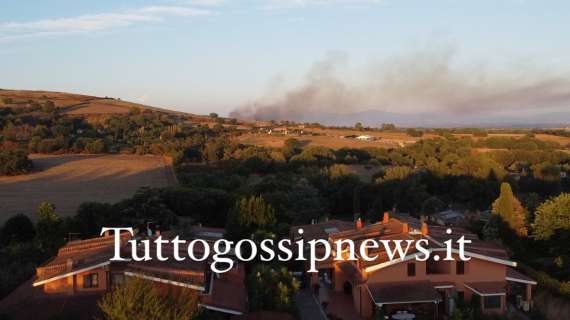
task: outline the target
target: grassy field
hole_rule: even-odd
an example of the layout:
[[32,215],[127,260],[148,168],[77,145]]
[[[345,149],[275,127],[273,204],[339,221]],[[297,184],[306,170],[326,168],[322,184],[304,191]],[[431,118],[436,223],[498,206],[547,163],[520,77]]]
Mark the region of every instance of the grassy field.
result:
[[159,187],[174,184],[176,180],[167,159],[157,156],[113,155],[31,155],[34,165],[34,172],[27,175],[8,177],[0,177],[0,224],[13,214],[24,213],[33,217],[39,204],[44,201],[55,203],[58,213],[62,216],[74,215],[79,205],[84,201],[115,202],[131,196],[140,186],[148,186]]
[[[239,141],[243,143],[271,147],[282,147],[285,140],[291,138],[295,138],[301,141],[306,145],[315,145],[328,147],[333,149],[337,149],[345,147],[354,148],[376,147],[389,148],[400,147],[418,141],[420,138],[411,137],[404,133],[400,132],[366,132],[353,130],[331,129],[314,129],[312,128],[304,131],[316,133],[320,135],[289,135],[285,136],[271,135],[260,133],[255,134],[251,133],[244,134],[238,137]],[[368,135],[376,137],[379,140],[371,141],[363,141],[342,137],[351,135]],[[433,136],[428,134],[423,137],[428,138]]]
[[[310,135],[271,135],[263,133],[247,133],[238,137],[238,141],[242,143],[270,147],[282,147],[285,140],[292,138],[298,139],[306,145],[315,145],[328,147],[334,149],[339,149],[344,147],[355,148],[375,147],[388,148],[401,147],[415,142],[421,139],[428,139],[437,137],[437,135],[429,133],[425,134],[420,138],[412,137],[403,132],[372,132],[341,129],[319,129],[312,128],[304,131],[319,134],[314,136]],[[570,137],[565,137],[543,134],[537,134],[536,138],[541,140],[558,142],[563,147],[570,145]],[[341,137],[349,135],[369,135],[378,138],[378,140],[372,141],[362,141],[354,139],[344,138]],[[520,138],[524,134],[489,134],[488,137],[513,137]],[[476,140],[481,138],[474,137],[470,134],[455,134],[455,136],[469,136]]]

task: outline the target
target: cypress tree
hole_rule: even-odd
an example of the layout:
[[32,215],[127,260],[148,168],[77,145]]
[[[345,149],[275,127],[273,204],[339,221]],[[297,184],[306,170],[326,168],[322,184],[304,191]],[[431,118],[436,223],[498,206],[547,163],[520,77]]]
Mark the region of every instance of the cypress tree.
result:
[[519,236],[527,236],[528,232],[526,224],[526,212],[520,201],[514,196],[510,184],[506,183],[501,183],[500,194],[493,204],[492,209],[493,214],[500,216],[505,223]]

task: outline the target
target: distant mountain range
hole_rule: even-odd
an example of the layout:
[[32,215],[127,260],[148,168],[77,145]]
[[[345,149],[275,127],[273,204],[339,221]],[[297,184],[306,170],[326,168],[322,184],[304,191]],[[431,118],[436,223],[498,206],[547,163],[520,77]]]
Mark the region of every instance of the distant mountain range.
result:
[[352,126],[359,121],[365,126],[373,126],[377,127],[384,123],[393,123],[398,126],[403,127],[422,127],[431,128],[436,127],[440,128],[445,127],[451,128],[456,127],[513,128],[557,128],[570,126],[570,111],[566,112],[548,112],[535,114],[527,116],[523,116],[515,114],[511,115],[501,115],[491,114],[477,115],[469,114],[465,115],[445,113],[440,112],[408,114],[387,112],[376,110],[365,111],[345,114],[323,112],[296,114],[290,114],[287,119],[257,119],[260,120],[287,120],[299,122],[317,122],[325,125],[338,126]]

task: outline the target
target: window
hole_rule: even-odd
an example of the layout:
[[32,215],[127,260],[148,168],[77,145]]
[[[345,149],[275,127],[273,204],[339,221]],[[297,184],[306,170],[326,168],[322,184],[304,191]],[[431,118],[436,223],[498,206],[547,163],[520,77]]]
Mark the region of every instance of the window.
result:
[[484,309],[497,309],[501,307],[501,296],[485,296],[484,299]]
[[457,261],[456,264],[456,274],[461,275],[465,274],[465,262],[463,261]]
[[430,259],[426,261],[426,274],[430,275],[431,274],[449,274],[451,273],[450,266],[450,261],[437,261],[432,258],[430,258]]
[[408,277],[414,277],[416,274],[416,267],[415,263],[408,263],[407,266],[407,273]]
[[96,273],[91,273],[93,274],[84,275],[83,278],[83,287],[86,288],[97,288],[98,286],[98,274]]

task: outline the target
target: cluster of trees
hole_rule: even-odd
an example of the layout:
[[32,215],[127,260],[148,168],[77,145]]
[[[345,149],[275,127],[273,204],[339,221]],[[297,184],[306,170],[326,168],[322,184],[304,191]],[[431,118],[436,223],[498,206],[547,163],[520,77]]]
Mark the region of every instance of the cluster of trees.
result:
[[184,124],[183,117],[156,111],[133,108],[129,113],[111,116],[102,120],[88,121],[84,118],[61,114],[51,101],[43,102],[32,102],[15,108],[4,107],[0,109],[0,149],[5,149],[6,143],[32,153],[88,153],[93,154],[113,152],[120,152],[144,154],[166,154],[172,156],[175,160],[183,157],[185,151],[197,146],[201,146],[211,137],[219,135],[227,131],[220,125],[210,130],[207,125],[200,125],[192,126]]
[[8,149],[6,150],[0,150],[0,175],[15,175],[28,173],[32,168],[32,162],[28,157],[27,153],[21,150],[12,150]]

